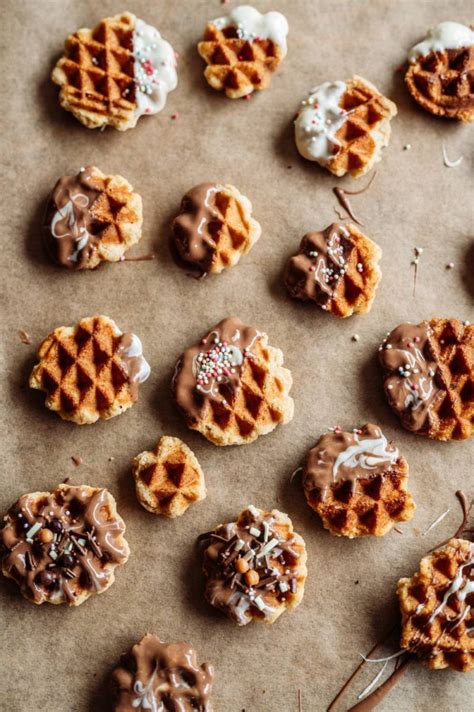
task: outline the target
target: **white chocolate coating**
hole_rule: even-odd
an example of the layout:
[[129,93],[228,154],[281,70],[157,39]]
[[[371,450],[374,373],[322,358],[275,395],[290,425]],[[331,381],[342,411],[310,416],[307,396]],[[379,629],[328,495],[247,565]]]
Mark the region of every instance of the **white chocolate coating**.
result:
[[133,39],[134,71],[136,86],[136,115],[140,116],[144,114],[155,114],[162,110],[165,106],[168,93],[176,88],[177,84],[176,61],[174,50],[170,44],[162,38],[157,29],[136,17]]
[[253,7],[249,5],[241,5],[231,10],[229,15],[217,18],[211,22],[217,29],[222,30],[228,27],[236,27],[238,36],[242,39],[251,40],[258,38],[269,39],[280,47],[283,57],[287,52],[287,46],[286,39],[289,29],[288,23],[284,15],[278,12],[274,11],[263,14]]
[[335,135],[346,120],[348,114],[338,105],[347,88],[345,82],[341,81],[334,82],[326,82],[312,89],[307,99],[302,101],[302,106],[295,121],[295,139],[298,150],[301,155],[311,161],[315,161],[325,166],[335,153],[334,148],[340,146]]
[[455,49],[463,47],[468,47],[474,44],[474,33],[468,26],[455,22],[447,21],[439,24],[430,30],[425,40],[419,43],[412,48],[408,55],[409,62],[415,62],[419,56],[425,56],[432,52],[441,51],[448,49]]

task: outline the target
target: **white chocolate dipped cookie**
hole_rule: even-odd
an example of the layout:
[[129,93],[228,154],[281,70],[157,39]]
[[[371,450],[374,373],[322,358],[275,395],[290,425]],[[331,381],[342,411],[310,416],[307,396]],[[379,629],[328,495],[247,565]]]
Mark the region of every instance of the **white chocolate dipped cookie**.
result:
[[303,102],[295,120],[295,139],[298,150],[304,158],[318,163],[340,178],[348,173],[355,177],[359,177],[367,173],[382,156],[382,149],[388,144],[391,132],[390,121],[397,113],[396,105],[380,93],[373,84],[355,75],[351,80],[344,81],[326,82],[312,89],[307,97]]
[[176,58],[172,46],[162,38],[158,30],[129,12],[103,19],[93,29],[83,28],[68,37],[65,44],[65,54],[57,63],[51,75],[52,80],[61,87],[59,98],[61,106],[72,113],[82,123],[89,128],[112,126],[121,131],[134,127],[141,115],[158,113],[165,107],[168,93],[177,87]]
[[207,24],[202,41],[198,45],[198,52],[207,64],[204,74],[207,81],[212,88],[225,92],[226,96],[233,99],[241,98],[268,86],[272,75],[287,53],[288,22],[281,13],[273,11],[263,14],[250,5],[243,5],[232,9],[228,15],[217,18]]

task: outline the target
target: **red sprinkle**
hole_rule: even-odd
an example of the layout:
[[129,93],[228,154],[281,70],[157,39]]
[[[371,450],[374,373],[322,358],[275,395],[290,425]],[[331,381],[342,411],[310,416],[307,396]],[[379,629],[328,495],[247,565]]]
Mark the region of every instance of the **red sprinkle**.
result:
[[250,100],[251,98],[251,94],[248,94],[242,97],[245,100]]
[[178,112],[171,114],[171,119],[173,120],[177,120],[179,118],[179,114]]

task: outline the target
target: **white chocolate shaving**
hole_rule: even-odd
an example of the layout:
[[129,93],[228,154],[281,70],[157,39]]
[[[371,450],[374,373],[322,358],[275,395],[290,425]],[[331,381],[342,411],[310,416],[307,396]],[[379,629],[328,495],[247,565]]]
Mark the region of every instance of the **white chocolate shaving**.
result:
[[347,88],[345,82],[341,81],[334,82],[326,82],[312,89],[304,101],[295,121],[295,139],[298,150],[303,157],[324,165],[334,156],[334,150],[340,145],[336,137],[336,133],[346,121],[347,113],[338,105]]

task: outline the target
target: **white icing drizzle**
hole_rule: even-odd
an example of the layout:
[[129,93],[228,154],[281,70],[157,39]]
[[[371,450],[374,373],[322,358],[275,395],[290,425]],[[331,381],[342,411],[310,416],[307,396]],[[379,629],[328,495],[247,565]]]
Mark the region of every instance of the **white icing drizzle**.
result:
[[[206,193],[206,196],[204,200],[204,205],[210,212],[213,216],[218,215],[216,211],[209,203],[211,196],[217,193],[223,189],[219,184],[214,186],[210,187]],[[197,229],[197,234],[202,235],[204,225],[209,221],[207,219],[204,215],[201,220]]]
[[284,15],[279,12],[273,11],[264,14],[260,13],[257,9],[249,5],[242,5],[233,9],[228,15],[217,18],[210,23],[218,29],[222,30],[228,27],[235,27],[239,38],[246,40],[265,39],[269,39],[280,47],[283,57],[287,52],[287,46],[286,39],[289,29],[288,23]]
[[[74,210],[74,203],[81,209],[88,207],[89,203],[89,199],[84,193],[77,193],[72,195],[65,205],[57,210],[54,215],[51,222],[51,231],[54,238],[59,239],[72,236],[76,243],[76,249],[74,253],[67,258],[71,261],[77,262],[80,253],[88,242],[90,235],[86,228],[78,226]],[[65,218],[67,221],[67,225],[71,232],[65,232],[59,235],[56,231],[56,225]]]
[[380,436],[376,438],[359,439],[358,433],[354,433],[356,444],[347,448],[338,455],[333,465],[332,472],[334,482],[338,475],[338,471],[341,466],[348,468],[353,468],[360,467],[366,470],[374,469],[378,466],[386,462],[391,464],[396,462],[399,457],[399,453],[396,447],[391,451],[388,446],[388,441],[379,429]]
[[341,81],[326,82],[312,89],[306,99],[302,101],[301,108],[295,120],[295,139],[298,150],[303,157],[324,165],[334,156],[334,149],[340,145],[336,137],[337,132],[345,122],[347,118],[347,112],[340,107],[339,103],[347,88],[345,82]]
[[474,44],[474,32],[467,26],[460,23],[450,21],[446,21],[439,24],[430,30],[425,40],[424,40],[413,47],[408,54],[408,61],[415,62],[419,56],[425,56],[432,52],[441,51],[448,49],[455,49],[463,47],[468,47]]
[[153,690],[153,684],[156,677],[156,666],[155,669],[147,684],[145,685],[139,680],[136,681],[134,685],[134,691],[137,696],[136,698],[132,700],[132,708],[140,708],[144,710],[151,710],[151,712],[161,712],[164,708],[161,702],[159,708]]
[[434,620],[444,608],[450,596],[454,594],[458,600],[462,603],[464,602],[468,594],[474,592],[474,579],[464,579],[463,571],[467,567],[474,565],[474,555],[469,561],[459,567],[454,578],[445,593],[441,602],[435,609],[429,618],[428,623],[432,623]]
[[444,143],[444,141],[442,145],[443,161],[444,165],[449,168],[454,168],[458,166],[462,163],[464,156],[462,155],[458,158],[452,161],[451,161],[447,155],[446,148]]
[[151,114],[157,113],[164,108],[168,93],[176,88],[177,84],[176,61],[174,50],[170,44],[162,38],[157,29],[136,17],[133,38],[134,72],[136,87],[136,115]]

